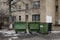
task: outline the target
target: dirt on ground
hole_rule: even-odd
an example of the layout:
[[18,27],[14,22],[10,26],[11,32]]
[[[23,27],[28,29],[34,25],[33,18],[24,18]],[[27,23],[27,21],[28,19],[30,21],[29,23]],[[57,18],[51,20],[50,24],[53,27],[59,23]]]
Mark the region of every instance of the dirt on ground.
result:
[[60,26],[52,26],[52,30],[55,31],[60,31]]

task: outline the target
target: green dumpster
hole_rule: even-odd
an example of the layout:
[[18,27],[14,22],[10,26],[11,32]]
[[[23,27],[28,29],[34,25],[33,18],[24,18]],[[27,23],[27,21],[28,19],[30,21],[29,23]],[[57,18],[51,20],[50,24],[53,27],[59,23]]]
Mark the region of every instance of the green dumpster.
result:
[[34,32],[39,32],[39,28],[40,24],[39,22],[29,22],[29,31],[31,34],[34,30]]
[[49,24],[48,27],[49,25],[48,30],[50,34],[52,30],[52,23],[47,23]]
[[40,23],[40,33],[41,33],[45,34],[49,32],[48,30],[49,24],[47,23]]
[[22,32],[22,31],[26,32],[26,26],[27,26],[26,22],[14,22],[14,28],[17,34],[18,31]]

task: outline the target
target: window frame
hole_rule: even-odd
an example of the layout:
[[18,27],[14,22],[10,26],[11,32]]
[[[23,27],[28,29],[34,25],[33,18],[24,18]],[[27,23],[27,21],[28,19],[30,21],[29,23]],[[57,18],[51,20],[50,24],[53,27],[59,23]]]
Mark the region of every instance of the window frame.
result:
[[[40,1],[35,1],[31,3],[33,4],[32,5],[33,9],[39,9],[40,7]],[[36,5],[36,3],[37,3],[37,4]]]
[[40,21],[40,14],[34,14],[36,15],[32,15],[32,21]]

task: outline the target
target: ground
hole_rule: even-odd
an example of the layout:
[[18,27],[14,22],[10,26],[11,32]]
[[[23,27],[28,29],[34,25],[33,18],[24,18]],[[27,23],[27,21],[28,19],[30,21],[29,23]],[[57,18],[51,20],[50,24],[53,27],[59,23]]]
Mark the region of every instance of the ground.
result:
[[53,28],[53,31],[60,31],[60,26],[53,26],[52,30]]
[[60,40],[60,34],[56,34],[52,33],[53,34],[43,35],[42,34],[36,35],[29,35],[31,36],[27,35],[28,36],[24,35],[26,36],[22,36],[12,37],[14,36],[10,37],[6,36],[5,38],[5,36],[1,36],[0,39],[1,40],[12,40],[10,39],[15,40]]
[[[55,31],[55,32],[52,32],[53,33],[47,34],[47,35],[43,35],[43,34],[33,34],[31,35],[31,34],[28,35],[27,34],[15,34],[14,31],[8,31],[6,30],[6,31],[4,30],[3,32],[0,31],[0,40],[60,40],[60,30],[59,29],[60,29],[60,27],[53,27],[53,31]],[[4,32],[9,33],[6,37],[6,34],[4,34]],[[12,34],[10,34],[10,32],[12,32]],[[58,33],[56,31],[58,31]],[[16,35],[14,36],[14,35]],[[13,34],[14,34],[14,35]]]

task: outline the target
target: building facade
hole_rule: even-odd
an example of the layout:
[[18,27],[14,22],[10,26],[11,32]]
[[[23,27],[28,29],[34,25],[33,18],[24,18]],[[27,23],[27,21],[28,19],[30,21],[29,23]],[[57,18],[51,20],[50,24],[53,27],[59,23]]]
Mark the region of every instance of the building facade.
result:
[[[16,12],[13,12],[12,15],[16,17],[16,21],[27,21],[28,19],[28,22],[34,22],[32,21],[41,22],[47,22],[47,20],[53,23],[54,25],[55,23],[55,2],[56,0],[51,1],[53,0],[17,0],[16,3],[17,1],[16,6]],[[50,17],[50,20],[49,20],[46,18]]]
[[[12,4],[11,10],[12,18],[13,21],[23,21],[26,22],[24,21],[33,22],[49,22],[54,24],[52,25],[58,24],[58,23],[60,20],[60,0],[13,0],[11,4]],[[3,7],[5,9],[9,8],[8,7],[7,5],[5,8]],[[3,4],[3,6],[4,6],[4,5]]]

